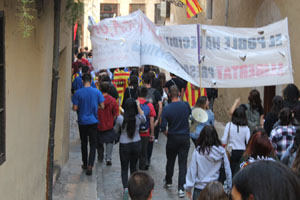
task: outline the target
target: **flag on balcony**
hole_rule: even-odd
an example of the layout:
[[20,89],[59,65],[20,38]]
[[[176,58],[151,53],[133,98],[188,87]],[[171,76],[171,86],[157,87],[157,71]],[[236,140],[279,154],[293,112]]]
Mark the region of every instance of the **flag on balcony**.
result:
[[179,1],[183,2],[186,6],[187,17],[190,18],[201,12],[202,12],[202,8],[200,6],[198,2],[198,0],[181,0]]

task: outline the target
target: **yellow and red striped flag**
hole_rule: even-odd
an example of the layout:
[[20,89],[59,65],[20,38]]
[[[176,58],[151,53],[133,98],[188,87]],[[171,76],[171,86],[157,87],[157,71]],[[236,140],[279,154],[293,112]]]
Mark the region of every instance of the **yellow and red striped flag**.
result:
[[193,107],[196,103],[199,97],[202,96],[207,96],[206,89],[204,88],[199,88],[193,85],[189,82],[188,83],[186,87],[186,89],[185,91],[183,100],[188,102],[191,107]]
[[200,6],[198,2],[198,0],[181,0],[179,1],[183,2],[186,6],[187,17],[190,18],[201,12],[202,12],[202,8]]

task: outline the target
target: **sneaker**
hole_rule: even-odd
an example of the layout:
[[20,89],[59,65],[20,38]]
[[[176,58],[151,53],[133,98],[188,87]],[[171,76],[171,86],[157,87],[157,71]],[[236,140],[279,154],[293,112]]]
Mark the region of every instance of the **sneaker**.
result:
[[123,200],[128,200],[128,189],[126,187],[124,190],[123,196]]
[[87,176],[91,176],[92,174],[92,166],[88,166],[87,169],[86,174]]
[[87,165],[84,165],[83,163],[82,168],[83,170],[87,170]]
[[168,190],[172,189],[172,184],[166,184],[166,181],[164,179],[164,188],[168,189]]
[[112,162],[110,161],[106,161],[106,165],[109,166],[113,165],[112,164]]
[[185,196],[185,191],[184,191],[180,189],[178,192],[179,199],[180,198],[184,198]]
[[158,141],[158,139],[155,139],[154,142],[157,143]]

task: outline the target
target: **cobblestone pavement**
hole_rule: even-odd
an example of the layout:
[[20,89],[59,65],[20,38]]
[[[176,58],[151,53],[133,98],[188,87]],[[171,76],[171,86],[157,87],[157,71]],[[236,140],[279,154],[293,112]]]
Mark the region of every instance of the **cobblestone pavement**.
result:
[[[118,200],[122,199],[122,192],[123,192],[121,180],[121,171],[119,155],[119,144],[114,145],[113,154],[112,166],[108,166],[104,163],[100,163],[96,159],[93,174],[90,178],[84,174],[81,169],[81,162],[80,143],[78,131],[78,125],[76,124],[76,120],[73,113],[71,113],[71,120],[70,143],[70,156],[69,160],[63,169],[60,177],[55,185],[53,199],[56,200],[89,200],[87,199],[96,200]],[[178,165],[176,161],[172,189],[170,190],[163,189],[163,180],[165,176],[166,154],[165,155],[166,137],[164,134],[160,133],[158,142],[154,144],[153,153],[149,170],[147,172],[154,178],[155,186],[153,196],[153,200],[182,199],[188,199],[186,198],[179,198],[177,193],[178,171]],[[224,128],[223,124],[216,122],[216,127],[219,134],[221,137]],[[194,145],[191,143],[188,160],[188,164],[194,149]]]

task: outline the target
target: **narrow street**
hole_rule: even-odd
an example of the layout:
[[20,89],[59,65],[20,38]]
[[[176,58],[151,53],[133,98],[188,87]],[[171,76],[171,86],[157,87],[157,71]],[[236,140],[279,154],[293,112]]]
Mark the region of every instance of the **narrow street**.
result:
[[[94,200],[117,200],[122,199],[122,194],[121,171],[119,156],[119,145],[114,145],[113,154],[112,166],[106,166],[106,164],[95,161],[95,166],[91,177],[85,175],[81,168],[81,159],[80,142],[78,130],[78,126],[76,122],[76,114],[71,111],[70,123],[71,127],[70,132],[70,149],[69,160],[62,170],[61,174],[55,185],[53,197],[54,200]],[[165,151],[166,137],[161,132],[158,142],[154,144],[153,157],[152,155],[151,165],[148,172],[153,178],[155,182],[155,186],[153,196],[154,200],[176,199],[180,199],[177,194],[178,168],[177,161],[175,167],[173,181],[172,190],[166,190],[163,186],[163,181],[165,174],[166,156]],[[223,133],[223,127],[221,123],[216,122],[216,127],[219,133]],[[189,161],[194,148],[192,142],[189,153]]]

